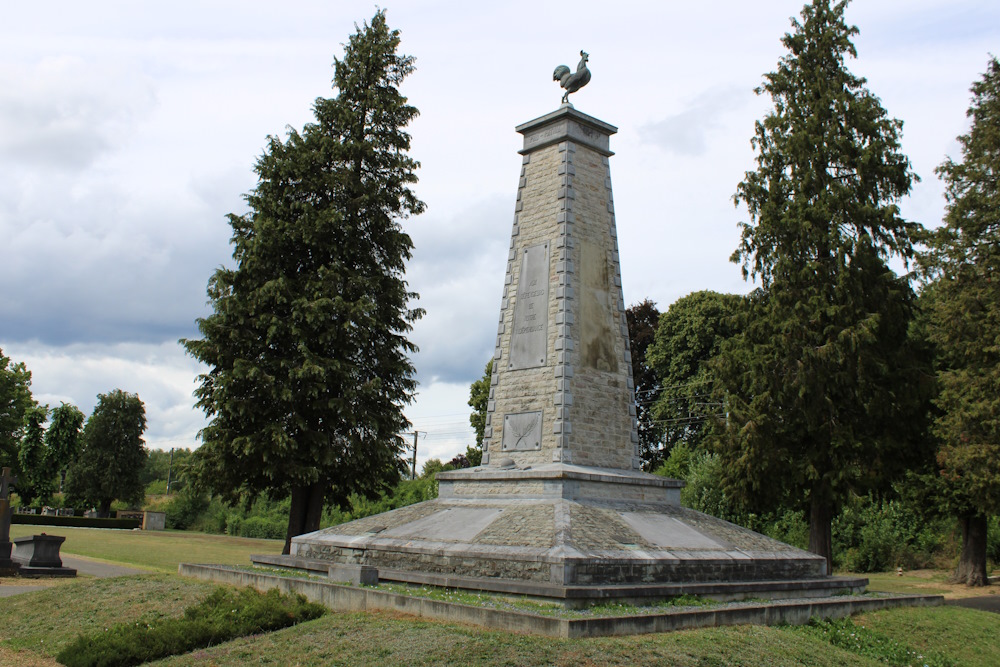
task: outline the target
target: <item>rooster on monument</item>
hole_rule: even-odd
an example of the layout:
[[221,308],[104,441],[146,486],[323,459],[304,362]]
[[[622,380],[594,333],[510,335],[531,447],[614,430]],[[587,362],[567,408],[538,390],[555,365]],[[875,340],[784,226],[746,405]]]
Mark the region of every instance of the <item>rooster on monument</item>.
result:
[[587,63],[590,55],[581,50],[580,54],[581,58],[577,67],[576,72],[572,72],[566,65],[561,65],[556,68],[553,74],[553,80],[559,81],[561,87],[567,91],[562,98],[562,104],[569,104],[568,98],[569,94],[576,92],[590,81],[591,77],[591,73],[587,67]]

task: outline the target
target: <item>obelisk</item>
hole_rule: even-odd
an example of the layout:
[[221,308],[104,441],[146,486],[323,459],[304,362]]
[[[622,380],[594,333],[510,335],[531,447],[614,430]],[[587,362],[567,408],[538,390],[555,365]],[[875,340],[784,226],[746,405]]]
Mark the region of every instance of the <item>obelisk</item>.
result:
[[523,467],[558,462],[591,467],[635,470],[639,468],[637,426],[628,335],[622,289],[609,160],[609,138],[618,128],[564,105],[557,110],[515,128],[523,137],[522,162],[500,312],[483,449],[485,464]]
[[[377,568],[379,579],[546,597],[574,606],[611,598],[654,598],[703,590],[725,590],[724,596],[820,594],[857,589],[862,583],[824,579],[825,559],[680,505],[681,482],[640,471],[634,393],[609,164],[610,138],[617,129],[566,104],[515,129],[523,136],[521,168],[499,315],[481,467],[438,473],[439,497],[293,538],[290,556],[254,556],[254,562],[323,572],[330,566]],[[562,66],[553,75],[569,93],[586,83],[586,52],[575,75]]]

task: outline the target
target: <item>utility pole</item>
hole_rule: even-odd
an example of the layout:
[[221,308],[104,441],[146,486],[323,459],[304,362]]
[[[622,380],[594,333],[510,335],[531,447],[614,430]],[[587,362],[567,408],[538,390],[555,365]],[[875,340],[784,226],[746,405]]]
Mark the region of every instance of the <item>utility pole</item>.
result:
[[169,495],[170,491],[171,477],[172,467],[172,463],[174,448],[170,448],[170,455],[168,465],[168,472],[166,488],[166,494]]
[[403,433],[402,435],[413,435],[413,452],[411,466],[411,479],[416,479],[416,469],[417,455],[418,435],[422,433],[427,436],[427,432],[422,432],[415,430],[410,433]]

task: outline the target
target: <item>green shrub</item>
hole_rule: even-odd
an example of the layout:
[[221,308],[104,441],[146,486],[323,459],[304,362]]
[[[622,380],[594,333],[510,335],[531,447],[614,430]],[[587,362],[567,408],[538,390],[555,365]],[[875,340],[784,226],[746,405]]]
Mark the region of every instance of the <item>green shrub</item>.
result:
[[987,556],[995,565],[1000,566],[1000,517],[994,516],[989,518],[987,526]]
[[166,515],[166,529],[188,530],[209,506],[209,500],[207,496],[196,492],[190,489],[185,489],[174,496],[165,504],[163,510]]
[[142,520],[136,519],[90,518],[79,516],[70,517],[64,516],[13,514],[11,523],[21,525],[57,526],[72,527],[100,528],[129,530],[139,528]]
[[900,500],[876,500],[871,497],[862,497],[848,504],[833,521],[834,556],[838,566],[851,572],[879,572],[901,567],[909,569],[928,566],[944,542],[948,529],[941,520],[928,520],[915,509]]
[[287,530],[287,521],[277,521],[265,517],[251,516],[240,523],[238,536],[250,538],[273,539],[285,539]]
[[202,602],[185,610],[183,617],[118,625],[102,632],[87,636],[81,635],[58,654],[57,660],[68,667],[127,667],[227,641],[241,636],[272,631],[317,618],[326,611],[321,605],[307,602],[303,596],[286,596],[273,589],[264,594],[252,589],[218,588]]

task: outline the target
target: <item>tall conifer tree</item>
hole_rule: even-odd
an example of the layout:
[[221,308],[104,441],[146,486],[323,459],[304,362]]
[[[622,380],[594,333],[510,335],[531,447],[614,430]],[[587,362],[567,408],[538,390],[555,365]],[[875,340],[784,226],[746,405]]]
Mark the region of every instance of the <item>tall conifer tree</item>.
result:
[[196,455],[196,473],[203,485],[231,500],[252,498],[260,493],[292,498],[285,552],[292,537],[318,528],[324,503],[343,501],[352,493],[372,495],[398,479],[403,442],[399,435],[408,425],[401,408],[412,399],[415,383],[409,354],[416,349],[405,336],[422,312],[407,305],[414,297],[402,276],[413,245],[398,221],[425,208],[410,189],[418,163],[409,157],[410,137],[403,128],[419,114],[397,88],[413,69],[413,58],[397,54],[400,33],[388,27],[382,10],[350,37],[342,60],[334,59],[336,97],[315,100],[315,120],[283,141],[272,136],[256,167],[260,182],[248,197],[249,214],[229,216],[236,267],[218,269],[207,288],[215,312],[198,322],[203,339],[183,341],[190,353],[210,367],[197,390],[198,403],[211,419]]
[[845,56],[857,57],[851,38],[858,32],[843,21],[847,1],[817,0],[806,6],[782,41],[788,51],[756,93],[770,95],[774,108],[756,127],[757,170],[748,172],[733,198],[748,207],[751,222],[742,225],[742,240],[732,259],[742,264],[745,277],[758,278],[762,288],[750,297],[747,327],[724,346],[717,377],[727,408],[726,426],[719,443],[727,465],[727,490],[755,505],[800,504],[808,511],[810,527],[809,549],[832,560],[831,519],[847,494],[874,486],[915,451],[923,399],[921,361],[906,335],[915,297],[907,279],[897,277],[886,265],[892,255],[910,258],[916,225],[901,219],[896,202],[909,191],[914,176],[898,142],[902,123],[889,117],[879,101],[845,65]]
[[1000,180],[1000,62],[992,57],[983,78],[972,86],[973,99],[967,114],[971,121],[970,132],[958,137],[963,159],[958,163],[948,158],[937,170],[946,184],[946,223],[930,235],[929,251],[922,259],[933,280],[926,291],[930,339],[937,345],[939,368],[938,412],[933,429],[941,444],[937,457],[942,485],[941,499],[960,518],[964,542],[954,580],[971,585],[987,585],[987,517],[1000,512]]

